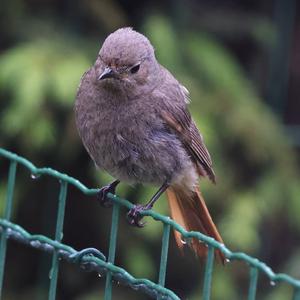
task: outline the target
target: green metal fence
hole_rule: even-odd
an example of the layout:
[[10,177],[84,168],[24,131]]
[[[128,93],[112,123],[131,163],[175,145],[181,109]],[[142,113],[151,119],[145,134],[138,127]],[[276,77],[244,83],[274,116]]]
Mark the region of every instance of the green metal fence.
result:
[[[171,227],[181,233],[182,237],[187,240],[195,237],[208,245],[208,255],[206,263],[202,293],[202,300],[210,300],[214,260],[214,252],[216,248],[224,253],[228,261],[238,260],[245,262],[245,267],[249,268],[249,281],[248,300],[255,300],[259,273],[264,273],[271,282],[285,282],[294,288],[293,300],[300,300],[300,281],[282,273],[276,274],[264,263],[241,252],[233,252],[213,239],[198,232],[188,232],[168,217],[159,214],[153,211],[143,211],[142,215],[151,217],[163,223],[163,231],[158,284],[147,279],[137,279],[124,269],[115,265],[115,261],[120,205],[128,209],[132,208],[133,204],[112,194],[107,195],[113,202],[112,218],[108,258],[99,250],[92,248],[88,248],[78,251],[67,245],[61,243],[63,228],[64,216],[68,185],[72,185],[86,195],[95,195],[98,190],[88,188],[75,179],[50,168],[37,168],[29,161],[0,147],[0,157],[10,160],[8,176],[6,203],[4,218],[0,218],[0,299],[3,291],[3,280],[5,269],[5,261],[7,240],[12,239],[51,254],[52,258],[52,266],[50,272],[50,282],[48,298],[52,300],[56,298],[56,290],[58,278],[59,261],[62,259],[78,265],[88,271],[93,271],[106,276],[105,295],[105,300],[112,299],[112,281],[114,280],[146,294],[155,299],[180,299],[174,292],[164,287],[165,281],[170,231]],[[55,177],[60,183],[59,201],[56,224],[55,241],[43,235],[33,235],[18,225],[10,222],[16,174],[18,165],[25,167],[35,176],[45,175]]]

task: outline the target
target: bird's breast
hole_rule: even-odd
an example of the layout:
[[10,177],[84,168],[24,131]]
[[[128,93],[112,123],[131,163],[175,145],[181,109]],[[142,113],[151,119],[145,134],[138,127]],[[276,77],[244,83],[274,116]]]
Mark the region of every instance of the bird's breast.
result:
[[179,172],[190,160],[181,143],[175,135],[167,130],[155,106],[149,105],[150,102],[145,103],[135,102],[127,103],[120,101],[120,105],[110,105],[109,101],[103,102],[92,101],[87,105],[81,106],[77,113],[77,124],[82,139],[87,150],[95,162],[99,167],[104,169],[113,176],[121,180],[131,183],[141,182],[146,183],[161,184],[167,180],[171,181],[174,175]]
[[160,184],[167,180],[171,180],[173,174],[181,168],[185,160],[189,160],[179,140],[162,126],[157,126],[157,122],[154,122],[146,118],[141,118],[137,116],[122,119],[122,115],[118,115],[118,122],[111,122],[110,127],[99,125],[95,130],[95,148],[91,151],[95,151],[92,155],[97,165],[103,168],[115,177],[123,181],[134,183],[138,182]]

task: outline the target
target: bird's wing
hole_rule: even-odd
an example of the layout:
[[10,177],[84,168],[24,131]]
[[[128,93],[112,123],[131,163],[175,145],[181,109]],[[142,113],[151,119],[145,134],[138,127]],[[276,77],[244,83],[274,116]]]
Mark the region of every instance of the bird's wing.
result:
[[163,120],[164,120],[166,125],[173,130],[181,141],[189,154],[195,163],[196,164],[199,175],[204,176],[208,176],[211,181],[215,183],[215,175],[212,166],[212,161],[209,153],[203,141],[203,139],[194,122],[186,106],[186,101],[183,105],[178,103],[170,106],[166,109],[161,112]]

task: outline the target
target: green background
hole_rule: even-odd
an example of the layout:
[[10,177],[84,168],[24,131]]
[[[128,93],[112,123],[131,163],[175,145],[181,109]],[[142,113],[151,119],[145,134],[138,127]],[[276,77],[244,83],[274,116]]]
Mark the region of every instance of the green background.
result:
[[[0,146],[24,156],[40,167],[49,166],[77,178],[90,187],[101,187],[112,179],[106,174],[96,169],[82,145],[75,128],[73,106],[77,87],[82,73],[93,64],[104,38],[118,27],[132,26],[146,35],[155,47],[157,57],[191,92],[190,110],[204,138],[213,160],[217,178],[216,187],[206,180],[201,181],[200,186],[209,208],[227,246],[233,251],[243,251],[264,261],[277,272],[285,272],[300,279],[300,229],[299,138],[300,111],[299,107],[300,61],[300,14],[295,1],[127,1],[14,0],[1,3],[0,22]],[[24,168],[18,171],[13,220],[31,232],[54,236],[58,187],[57,181],[44,177],[34,180]],[[48,291],[50,258],[45,254],[9,241],[3,299],[46,299]],[[111,210],[103,208],[71,187],[67,199],[63,242],[76,248],[95,247],[107,253]],[[116,263],[138,277],[146,277],[157,282],[162,225],[148,218],[147,226],[141,230],[127,226],[124,210],[121,218]],[[187,248],[182,256],[171,237],[166,285],[184,299],[200,299],[204,262],[196,259]],[[73,265],[62,263],[59,276],[58,299],[90,300],[103,298],[104,280],[93,273],[85,273]],[[225,266],[216,265],[213,277],[212,299],[244,299],[248,288],[248,268],[236,262]],[[289,299],[293,291],[285,284],[273,286],[262,275],[259,282],[258,299]],[[155,191],[154,187],[132,187],[122,183],[118,189],[117,194],[134,202],[146,202]],[[0,161],[0,215],[4,209],[8,162]],[[149,299],[127,288],[119,287],[114,289],[114,299]],[[163,196],[154,208],[158,212],[168,214],[166,201]]]

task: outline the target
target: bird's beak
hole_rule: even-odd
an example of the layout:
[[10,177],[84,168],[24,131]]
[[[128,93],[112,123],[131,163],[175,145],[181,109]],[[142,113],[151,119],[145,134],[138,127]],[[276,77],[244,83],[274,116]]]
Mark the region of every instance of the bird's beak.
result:
[[102,74],[99,75],[98,80],[102,80],[108,78],[113,78],[115,77],[115,73],[111,68],[107,67],[106,67],[102,73]]

